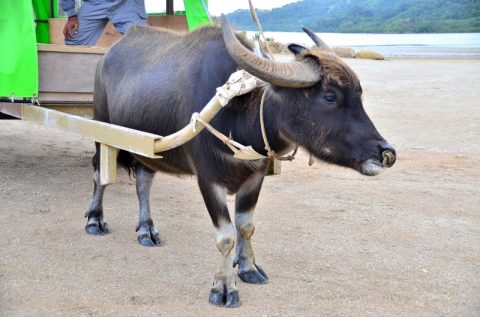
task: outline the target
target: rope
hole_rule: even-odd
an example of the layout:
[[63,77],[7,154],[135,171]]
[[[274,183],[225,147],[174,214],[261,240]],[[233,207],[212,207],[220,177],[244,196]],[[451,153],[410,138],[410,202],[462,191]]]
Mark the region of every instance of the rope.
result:
[[197,123],[199,123],[203,126],[211,133],[219,139],[230,148],[233,152],[237,152],[237,148],[233,145],[235,144],[238,148],[240,144],[234,141],[217,130],[212,126],[208,123],[200,118],[197,112],[192,115],[192,123],[194,132],[196,131],[195,127]]
[[269,57],[273,60],[275,60],[272,52],[269,45],[267,40],[263,32],[262,26],[256,13],[256,10],[251,0],[249,0],[249,5],[252,18],[256,24],[259,31],[260,35],[263,39],[263,41],[265,45],[270,56]]
[[261,99],[260,106],[260,123],[262,136],[265,147],[265,149],[267,152],[268,157],[271,158],[282,161],[291,161],[294,159],[298,149],[298,145],[296,145],[295,149],[291,155],[282,156],[278,156],[270,147],[266,133],[264,121],[264,102],[267,90],[265,89],[263,92]]
[[234,158],[245,160],[256,160],[268,158],[266,156],[262,155],[257,152],[250,146],[245,146],[237,142],[221,133],[208,123],[200,118],[198,113],[194,113],[192,116],[191,122],[193,130],[195,131],[197,122],[203,126],[211,133],[220,140],[226,145],[234,152]]

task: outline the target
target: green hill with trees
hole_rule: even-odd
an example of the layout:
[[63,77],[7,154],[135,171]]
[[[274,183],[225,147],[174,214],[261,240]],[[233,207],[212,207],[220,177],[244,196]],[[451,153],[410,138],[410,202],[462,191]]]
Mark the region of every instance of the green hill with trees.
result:
[[[258,10],[258,15],[264,29],[268,31],[299,31],[301,26],[307,26],[317,32],[368,33],[451,33],[480,32],[480,0],[398,0],[394,1],[390,0],[304,0],[271,10]],[[228,15],[228,19],[238,30],[256,30],[249,11],[245,10],[239,10]]]

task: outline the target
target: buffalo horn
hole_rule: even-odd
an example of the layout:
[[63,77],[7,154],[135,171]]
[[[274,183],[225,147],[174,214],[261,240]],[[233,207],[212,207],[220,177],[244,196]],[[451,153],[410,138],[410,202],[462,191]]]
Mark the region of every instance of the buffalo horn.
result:
[[324,50],[330,51],[331,50],[329,46],[314,33],[313,31],[306,27],[302,27],[303,31],[311,38],[316,45],[318,47]]
[[221,23],[223,34],[225,44],[230,55],[237,64],[251,74],[265,81],[278,86],[284,87],[297,88],[310,87],[316,84],[320,80],[321,76],[319,72],[318,66],[314,60],[307,60],[300,62],[291,62],[289,63],[277,62],[257,56],[257,55],[243,46],[234,34],[223,14],[221,18]]

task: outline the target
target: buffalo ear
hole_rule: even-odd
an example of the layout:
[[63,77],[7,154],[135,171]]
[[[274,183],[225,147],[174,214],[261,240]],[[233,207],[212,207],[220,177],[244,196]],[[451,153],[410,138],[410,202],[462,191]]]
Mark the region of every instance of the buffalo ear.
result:
[[288,44],[288,49],[295,55],[301,55],[308,49],[303,46],[296,44],[290,44],[289,46]]

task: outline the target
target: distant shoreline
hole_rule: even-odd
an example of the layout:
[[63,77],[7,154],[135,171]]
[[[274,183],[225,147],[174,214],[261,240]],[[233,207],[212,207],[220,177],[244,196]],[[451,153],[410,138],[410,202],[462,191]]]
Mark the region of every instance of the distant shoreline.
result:
[[426,47],[389,46],[350,46],[354,51],[365,50],[371,50],[379,53],[388,58],[438,58],[467,59],[471,58],[476,59],[480,58],[480,49],[474,48],[470,48]]
[[[315,33],[320,37],[331,47],[346,47],[351,48],[355,51],[364,50],[371,50],[379,53],[388,58],[473,58],[475,59],[480,58],[480,33],[409,34],[375,34],[353,33]],[[266,37],[285,44],[290,43],[294,43],[309,46],[313,44],[306,34],[301,32],[265,32]],[[250,37],[256,32],[247,32]]]

